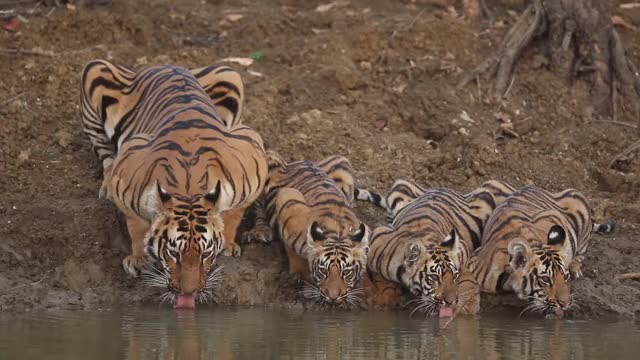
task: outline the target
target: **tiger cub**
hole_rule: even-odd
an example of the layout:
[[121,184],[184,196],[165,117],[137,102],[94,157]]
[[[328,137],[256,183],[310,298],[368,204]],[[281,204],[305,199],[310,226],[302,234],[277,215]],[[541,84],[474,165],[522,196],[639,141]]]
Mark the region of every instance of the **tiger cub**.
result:
[[81,112],[82,124],[103,167],[104,180],[100,195],[113,201],[126,217],[128,230],[132,241],[132,254],[123,259],[123,268],[134,277],[144,272],[150,284],[169,289],[163,298],[192,308],[196,299],[205,301],[212,297],[210,285],[214,283],[218,272],[212,270],[217,255],[224,250],[225,255],[240,255],[240,248],[234,241],[243,211],[261,194],[268,170],[262,139],[255,131],[241,124],[240,117],[243,98],[243,85],[239,74],[228,67],[215,65],[193,70],[170,65],[152,66],[135,72],[99,59],[87,64],[82,74],[81,91]]
[[[365,200],[387,209],[389,215],[388,224],[374,229],[371,240],[368,267],[371,272],[387,280],[400,284],[418,298],[418,305],[415,310],[420,310],[428,314],[434,314],[441,310],[449,311],[460,302],[460,307],[464,312],[465,304],[471,299],[471,303],[479,301],[478,289],[473,277],[465,273],[467,261],[479,245],[486,221],[499,202],[503,201],[514,190],[508,185],[498,181],[489,181],[474,191],[466,195],[454,190],[444,188],[426,189],[408,180],[396,180],[386,198],[359,188],[356,192],[356,199]],[[465,295],[459,292],[461,273],[464,273]],[[479,307],[476,303],[471,312],[477,312]]]
[[481,287],[481,291],[489,293],[514,292],[520,299],[532,301],[523,312],[530,311],[550,315],[561,316],[573,303],[569,280],[582,276],[581,265],[593,232],[611,233],[616,225],[612,222],[602,225],[592,223],[590,205],[585,196],[572,188],[554,194],[536,187],[526,187],[516,192],[499,205],[490,216],[483,235],[480,249],[476,253],[470,263],[470,267]]
[[[362,291],[358,286],[366,267],[370,233],[368,226],[358,219],[352,207],[354,198],[354,186],[353,171],[350,163],[345,157],[333,156],[316,163],[308,161],[300,161],[287,163],[274,152],[268,151],[269,174],[265,187],[266,218],[283,243],[289,260],[290,272],[297,275],[306,282],[302,295],[316,303],[357,305]],[[269,240],[262,219],[258,219],[251,237],[265,241]]]

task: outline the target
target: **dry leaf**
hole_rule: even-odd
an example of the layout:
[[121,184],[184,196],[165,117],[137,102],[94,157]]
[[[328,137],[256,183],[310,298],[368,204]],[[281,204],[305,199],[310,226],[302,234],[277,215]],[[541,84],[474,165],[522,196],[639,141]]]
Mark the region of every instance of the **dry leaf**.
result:
[[402,94],[407,86],[409,84],[403,83],[392,88],[393,91],[398,94]]
[[619,7],[623,9],[629,9],[640,8],[640,3],[626,3],[624,4],[620,4]]
[[467,112],[463,110],[460,115],[460,118],[465,121],[471,123],[475,123],[475,121],[471,118]]
[[21,23],[20,22],[17,17],[12,17],[8,22],[3,25],[3,28],[8,31],[13,32],[17,31],[17,30]]
[[507,113],[501,112],[497,112],[493,114],[496,119],[497,120],[503,123],[511,123],[511,119],[509,115]]
[[241,14],[229,14],[225,16],[225,19],[231,22],[235,22],[243,18],[245,16]]
[[348,1],[333,1],[333,2],[326,4],[320,5],[314,10],[317,12],[323,13],[328,11],[335,7],[337,7],[344,6],[348,4]]
[[228,57],[230,58],[225,58],[218,61],[221,62],[227,62],[236,63],[243,66],[251,66],[254,61],[254,59],[250,58],[232,57]]
[[621,16],[616,15],[611,18],[613,25],[615,26],[619,26],[633,31],[637,31],[638,29],[637,27],[631,24],[624,20]]
[[247,70],[247,74],[248,73],[251,75],[258,77],[263,77],[263,74],[262,73],[250,70]]

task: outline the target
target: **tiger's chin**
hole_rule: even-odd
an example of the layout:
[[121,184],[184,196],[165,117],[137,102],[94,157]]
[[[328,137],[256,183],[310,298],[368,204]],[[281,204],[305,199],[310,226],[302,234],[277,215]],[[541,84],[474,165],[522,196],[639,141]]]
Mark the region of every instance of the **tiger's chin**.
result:
[[566,310],[558,306],[548,306],[543,312],[545,320],[546,319],[560,319],[564,318],[566,311]]
[[161,294],[160,298],[161,304],[169,304],[178,309],[194,309],[197,304],[218,303],[219,301],[216,291],[221,285],[223,273],[223,267],[219,266],[210,271],[205,282],[199,290],[192,294],[187,295],[180,293],[175,286],[172,285],[172,281],[170,275],[155,264],[149,264],[142,273],[142,278],[143,282],[146,286],[164,289],[165,292]]
[[365,302],[363,297],[365,293],[364,289],[358,288],[349,289],[347,292],[332,300],[328,295],[321,291],[319,287],[305,281],[303,281],[303,289],[299,292],[304,298],[313,303],[334,308],[341,308],[345,309],[358,308],[366,308]]
[[553,304],[548,304],[544,302],[534,300],[529,303],[521,312],[519,316],[521,317],[526,314],[530,314],[534,316],[540,316],[546,319],[560,319],[564,318],[568,308],[572,305],[570,304],[566,306],[561,306]]

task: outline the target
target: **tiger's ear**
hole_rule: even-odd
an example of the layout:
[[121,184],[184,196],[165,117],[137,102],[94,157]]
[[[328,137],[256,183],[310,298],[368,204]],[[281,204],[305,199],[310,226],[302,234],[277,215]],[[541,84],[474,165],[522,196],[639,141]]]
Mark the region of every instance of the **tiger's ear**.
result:
[[82,75],[81,84],[82,84],[81,101],[82,114],[86,121],[98,122],[103,125],[112,115],[120,112],[123,105],[122,97],[124,96],[122,92],[126,88],[132,84],[135,73],[121,66],[117,66],[105,60],[93,60],[85,65]]
[[547,244],[552,245],[559,245],[563,244],[566,238],[566,233],[563,227],[559,225],[553,225],[550,229],[547,236]]
[[158,194],[158,197],[163,205],[168,203],[171,200],[172,196],[160,185],[158,181],[156,181],[157,190]]
[[443,240],[440,244],[441,247],[451,250],[455,249],[457,244],[459,240],[459,237],[455,229],[452,229],[450,233]]
[[167,206],[170,205],[173,196],[169,193],[156,181],[155,184],[147,187],[141,197],[140,206],[140,211],[147,219],[154,219],[158,214],[162,213]]
[[318,223],[314,221],[311,225],[309,229],[309,234],[312,240],[315,241],[321,241],[326,240],[326,237],[322,228]]
[[509,243],[508,247],[509,259],[511,268],[515,270],[520,270],[524,269],[530,260],[532,255],[532,251],[530,246],[526,240],[518,239],[514,239]]
[[364,245],[368,245],[371,232],[366,224],[362,223],[361,224],[357,230],[351,235],[351,240],[356,243],[358,243]]
[[242,80],[240,74],[229,67],[220,65],[212,65],[205,67],[191,70],[191,72],[197,80],[200,85],[207,93],[211,99],[215,108],[218,113],[228,126],[240,123],[240,117],[242,110],[244,95],[244,89]]
[[418,260],[424,249],[422,245],[418,241],[412,240],[406,245],[404,257],[404,261],[406,266],[413,266]]
[[213,205],[216,203],[220,196],[221,188],[221,182],[222,181],[218,180],[216,186],[203,197]]

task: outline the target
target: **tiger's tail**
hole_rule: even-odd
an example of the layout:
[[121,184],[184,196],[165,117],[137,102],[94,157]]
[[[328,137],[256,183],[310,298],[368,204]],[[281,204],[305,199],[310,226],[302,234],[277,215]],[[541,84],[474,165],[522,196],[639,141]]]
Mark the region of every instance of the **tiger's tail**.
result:
[[611,220],[603,224],[599,224],[595,223],[594,222],[592,230],[594,233],[603,234],[610,234],[614,232],[616,227],[616,222],[615,222]]
[[374,192],[360,188],[356,188],[354,192],[355,198],[356,200],[365,201],[369,202],[375,205],[388,211],[390,211],[389,207],[386,201],[385,197],[375,192]]

